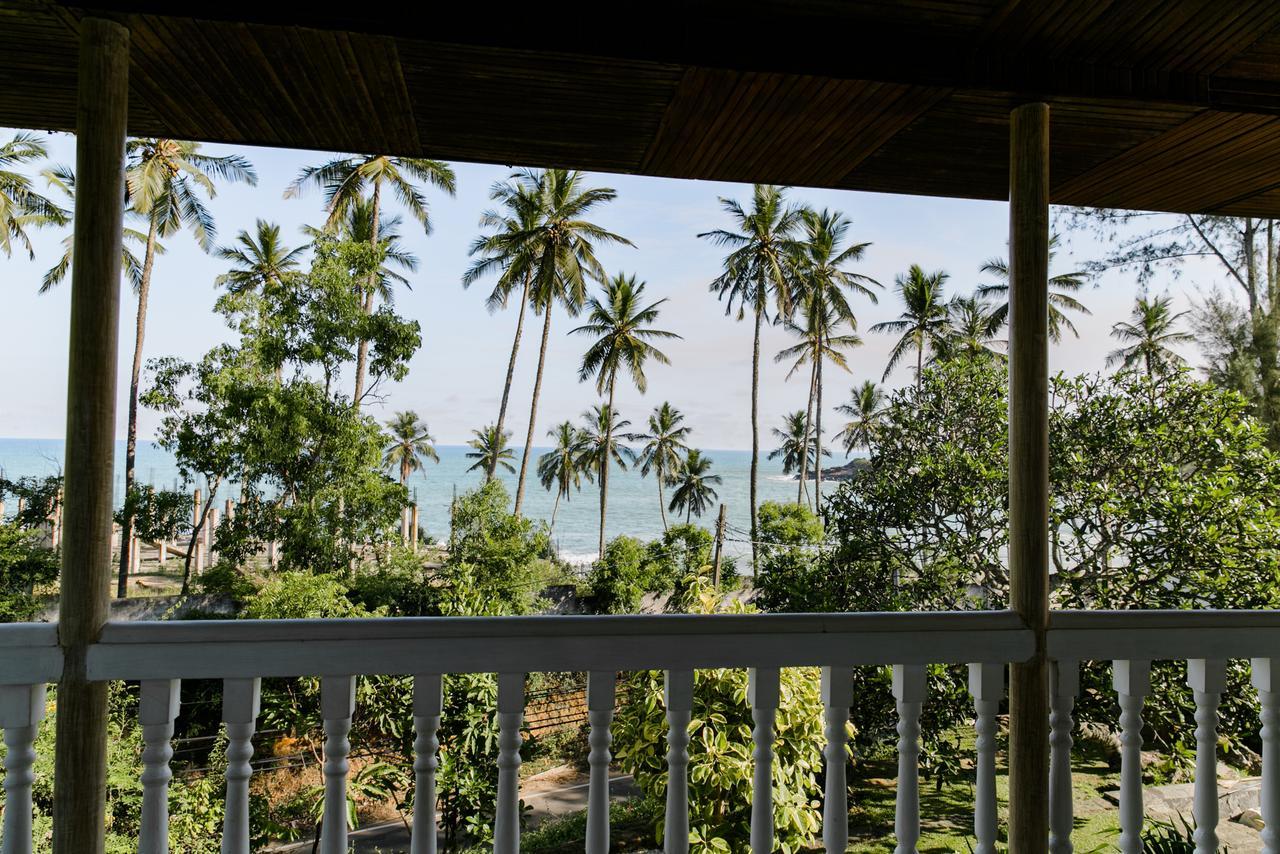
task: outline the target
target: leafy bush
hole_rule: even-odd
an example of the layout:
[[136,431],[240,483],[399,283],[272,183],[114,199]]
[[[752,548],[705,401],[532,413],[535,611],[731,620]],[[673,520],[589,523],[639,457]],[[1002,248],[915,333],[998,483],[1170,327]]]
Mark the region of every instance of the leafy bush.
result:
[[[637,613],[645,593],[676,593],[671,607],[682,611],[695,598],[698,580],[709,573],[712,560],[713,539],[709,531],[693,525],[676,525],[667,530],[660,538],[646,544],[628,536],[619,536],[607,543],[602,557],[593,564],[587,579],[590,592],[588,604],[595,613]],[[733,561],[722,561],[722,575],[729,580],[735,576]]]
[[[752,722],[746,670],[697,670],[690,733],[689,787],[691,851],[700,853],[748,850],[752,783]],[[775,831],[778,850],[791,854],[812,842],[821,825],[819,776],[824,742],[818,671],[813,668],[783,669],[781,676],[781,698],[776,721],[773,774]],[[614,729],[614,751],[621,768],[635,776],[636,784],[652,803],[661,803],[665,797],[667,777],[665,754],[666,723],[661,672],[630,673],[626,678],[628,701],[618,712]],[[705,588],[699,599],[699,610],[706,613],[717,611],[717,596]],[[745,613],[751,609],[739,603],[726,607],[730,613]]]
[[37,532],[22,529],[17,525],[0,523],[0,623],[31,621],[38,616],[41,609],[34,595],[35,586],[56,580],[60,570],[59,558],[55,551],[40,545]]
[[508,509],[509,497],[500,480],[490,480],[475,490],[459,496],[454,508],[453,535],[445,566],[453,571],[465,573],[478,591],[500,603],[505,613],[528,613],[540,589],[537,567],[549,547],[549,536],[544,525],[512,514]]

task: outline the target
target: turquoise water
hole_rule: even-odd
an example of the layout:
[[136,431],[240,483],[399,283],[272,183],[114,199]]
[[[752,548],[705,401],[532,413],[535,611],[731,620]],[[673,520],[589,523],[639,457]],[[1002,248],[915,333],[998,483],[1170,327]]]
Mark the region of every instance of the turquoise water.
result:
[[[420,523],[432,537],[442,538],[447,534],[448,510],[455,489],[460,493],[476,487],[481,481],[481,473],[465,471],[472,461],[465,458],[466,446],[440,446],[440,464],[426,463],[426,470],[412,475],[408,485],[420,505]],[[644,539],[656,538],[662,531],[655,480],[630,470],[611,473],[607,536],[626,534]],[[598,492],[594,485],[584,483],[584,489],[560,505],[552,535],[563,558],[574,563],[587,563],[596,556],[598,532]],[[749,526],[748,508],[750,451],[708,450],[715,472],[724,480],[717,488],[720,501],[726,504],[730,529],[747,530]],[[12,479],[29,475],[48,475],[62,472],[63,440],[0,439],[0,472]],[[139,480],[159,488],[172,488],[181,481],[173,456],[150,443],[140,443],[137,468]],[[760,500],[795,500],[796,482],[782,473],[780,464],[761,456]],[[543,489],[533,473],[526,481],[525,515],[550,521],[554,496]],[[123,440],[116,447],[115,499],[118,505],[123,497]],[[733,555],[749,552],[749,546],[731,537],[726,549]],[[516,475],[500,474],[513,495]],[[701,524],[714,526],[714,508]],[[221,497],[233,497],[238,489],[232,484]],[[549,449],[535,448],[535,456]]]

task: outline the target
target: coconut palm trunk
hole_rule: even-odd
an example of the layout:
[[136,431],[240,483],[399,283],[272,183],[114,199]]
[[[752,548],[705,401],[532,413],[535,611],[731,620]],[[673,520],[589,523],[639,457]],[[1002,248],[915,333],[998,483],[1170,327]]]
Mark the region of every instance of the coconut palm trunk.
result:
[[[526,271],[514,335],[500,408],[496,423],[497,432],[500,436],[504,428],[505,417],[509,401],[510,392],[513,382],[518,350],[521,342],[523,326],[531,283],[531,274]],[[491,480],[495,473],[496,459],[491,464],[487,475]]]
[[[369,341],[363,336],[358,346],[355,382],[353,396],[353,408],[359,410],[364,390],[364,382],[368,359]],[[372,203],[370,244],[376,252],[379,245],[381,181],[374,181]],[[379,273],[376,266],[370,274],[363,305],[363,312],[366,317],[372,314]]]
[[659,503],[660,512],[665,533],[669,529],[664,496],[663,483],[665,476],[665,472],[660,462],[656,467],[656,474]]
[[918,331],[916,343],[917,345],[917,366],[916,389],[918,395],[922,388],[923,352],[925,340],[923,331]]
[[[137,311],[135,327],[135,345],[131,370],[131,379],[127,423],[125,471],[125,508],[129,507],[128,498],[134,485],[136,470],[138,409],[139,391],[149,292],[157,237],[157,225],[152,215],[149,226],[142,273],[139,286]],[[117,598],[127,598],[132,538],[134,526],[132,516],[126,512],[122,518],[120,559],[117,584]]]
[[811,427],[813,416],[817,365],[815,361],[811,368],[811,372],[804,426],[803,452],[801,456],[799,485],[797,491],[797,505],[805,502],[807,494],[808,464],[808,449],[810,445],[812,432]]
[[815,385],[816,407],[815,436],[814,440],[815,448],[815,473],[814,505],[815,513],[821,515],[822,455],[822,363],[821,349],[815,367]]
[[518,518],[521,512],[525,484],[535,432],[537,409],[543,375],[551,321],[552,305],[549,300],[543,308],[545,315],[538,362],[533,391],[527,435],[523,451],[521,465],[518,476],[514,511],[514,515]]
[[755,311],[755,321],[753,351],[751,405],[752,449],[749,496],[750,500],[750,525],[752,545],[752,571],[754,579],[758,572],[758,533],[757,490],[759,459],[759,424],[758,411],[760,347],[763,310],[758,304]]
[[603,451],[600,463],[600,511],[599,554],[603,556],[605,544],[605,536],[607,509],[608,477],[610,466],[610,458],[612,446],[612,430],[614,419],[614,396],[616,373],[610,376],[607,409],[607,416]]

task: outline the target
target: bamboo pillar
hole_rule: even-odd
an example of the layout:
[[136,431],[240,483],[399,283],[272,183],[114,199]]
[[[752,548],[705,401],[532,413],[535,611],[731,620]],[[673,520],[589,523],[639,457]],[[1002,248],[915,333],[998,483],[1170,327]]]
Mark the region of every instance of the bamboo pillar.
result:
[[113,468],[120,296],[119,290],[123,211],[123,163],[127,110],[129,33],[126,27],[113,21],[89,17],[80,22],[76,155],[77,201],[75,205],[65,458],[65,506],[58,637],[64,653],[64,667],[58,689],[57,704],[53,848],[55,854],[96,854],[104,849],[107,712],[107,683],[86,681],[87,647],[96,640],[107,617],[112,561]]
[[1011,665],[1010,692],[1009,784],[1010,800],[1009,850],[1023,854],[1042,854],[1048,847],[1049,729],[1048,674],[1044,643],[1048,622],[1048,316],[1047,293],[1049,225],[1049,109],[1045,103],[1017,106],[1010,115],[1010,156],[1009,539],[1010,605],[1036,634],[1036,652],[1031,660]]

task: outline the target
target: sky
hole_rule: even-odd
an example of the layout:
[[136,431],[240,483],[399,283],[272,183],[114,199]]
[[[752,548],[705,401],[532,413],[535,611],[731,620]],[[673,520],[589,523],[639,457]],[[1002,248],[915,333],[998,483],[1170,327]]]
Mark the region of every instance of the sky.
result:
[[[659,326],[683,337],[662,345],[672,364],[649,366],[647,395],[621,382],[617,394],[618,411],[639,427],[655,405],[667,400],[684,412],[696,445],[706,448],[749,449],[752,325],[729,317],[707,286],[720,270],[724,252],[696,234],[730,224],[717,199],[749,199],[750,186],[593,173],[587,184],[616,188],[618,200],[600,208],[595,221],[633,241],[635,248],[605,247],[598,253],[609,275],[622,271],[644,280],[651,299],[664,299]],[[421,323],[423,342],[404,381],[387,386],[367,410],[383,419],[398,410],[415,409],[441,444],[463,444],[472,430],[495,420],[516,320],[515,306],[493,315],[486,311],[487,280],[465,290],[460,283],[491,185],[511,174],[506,167],[456,163],[457,197],[428,189],[434,231],[428,236],[407,216],[401,230],[404,244],[422,263],[396,298],[397,312]],[[851,239],[872,243],[856,270],[884,284],[878,304],[857,297],[853,302],[864,344],[849,355],[850,373],[826,369],[827,419],[856,383],[880,379],[895,337],[867,330],[902,311],[892,284],[912,264],[949,273],[948,294],[966,294],[989,279],[978,271],[984,260],[1006,254],[1007,205],[1003,203],[794,188],[791,200],[841,211],[852,220]],[[22,252],[0,262],[4,312],[0,317],[0,437],[57,438],[64,434],[70,281],[44,296],[37,293],[42,274],[60,257],[64,231],[36,231],[34,262]],[[144,349],[145,357],[176,356],[193,360],[233,335],[211,308],[218,293],[213,280],[227,268],[185,233],[167,240],[167,252],[156,260]],[[318,190],[287,201],[282,192],[302,167],[329,159],[319,152],[207,145],[207,154],[240,153],[251,160],[259,176],[257,187],[223,183],[210,203],[222,245],[260,218],[278,222],[290,246],[304,243],[300,227],[321,222],[323,201]],[[1108,336],[1114,323],[1127,318],[1139,289],[1133,276],[1111,271],[1079,294],[1093,316],[1076,318],[1080,339],[1068,338],[1050,350],[1051,371],[1100,371],[1116,342]],[[592,383],[579,383],[576,371],[589,339],[567,333],[577,322],[560,311],[554,315],[536,436],[542,441],[553,423],[577,417],[597,400]],[[766,328],[762,344],[761,387],[762,447],[769,448],[768,431],[805,404],[807,376],[786,381],[787,364],[775,364],[772,355],[795,342],[782,328]],[[507,420],[517,446],[524,442],[541,320],[528,316]],[[1222,279],[1210,262],[1196,262],[1178,278],[1161,275],[1147,290],[1173,294],[1177,311]],[[122,304],[117,436],[123,438],[136,302],[126,287]],[[1070,234],[1051,271],[1062,272],[1106,252],[1091,236]],[[74,137],[57,133],[47,137],[51,164],[74,164]],[[887,378],[890,387],[910,383],[914,366],[902,365]],[[160,417],[143,409],[139,435],[152,437]]]

